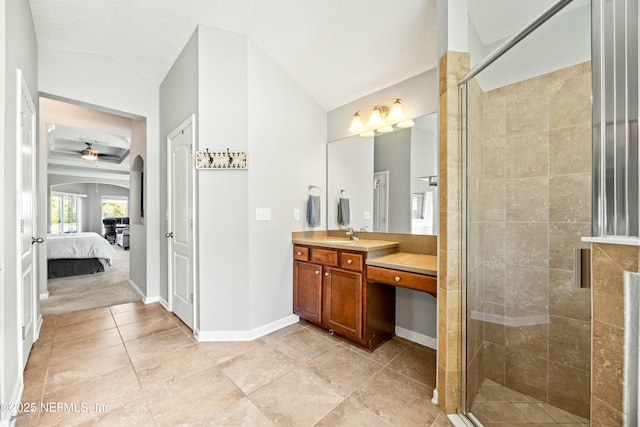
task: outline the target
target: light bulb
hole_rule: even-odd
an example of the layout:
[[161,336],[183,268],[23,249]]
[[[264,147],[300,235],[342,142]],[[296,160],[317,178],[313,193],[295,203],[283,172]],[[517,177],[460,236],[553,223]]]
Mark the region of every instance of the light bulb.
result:
[[393,131],[393,127],[389,125],[390,126],[385,126],[377,129],[378,132],[382,133],[386,133],[391,132]]
[[382,120],[380,108],[376,106],[371,113],[371,114],[368,121],[368,125],[372,127],[378,127],[382,125]]
[[368,132],[361,133],[360,136],[363,137],[373,137],[375,136],[375,132],[373,131],[366,131]]
[[403,109],[401,103],[399,99],[397,99],[392,106],[388,117],[392,122],[396,122],[400,121],[404,119],[404,114]]
[[350,126],[349,129],[350,132],[359,132],[363,130],[363,127],[362,120],[358,113],[356,113],[353,118]]

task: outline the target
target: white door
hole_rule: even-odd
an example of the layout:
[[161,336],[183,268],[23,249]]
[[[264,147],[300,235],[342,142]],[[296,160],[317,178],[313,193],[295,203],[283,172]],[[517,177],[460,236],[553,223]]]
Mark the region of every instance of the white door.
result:
[[168,179],[168,215],[169,265],[168,269],[170,308],[183,322],[193,329],[194,325],[194,255],[193,251],[195,238],[194,225],[193,189],[194,177],[194,158],[193,154],[195,117],[192,116],[169,135],[167,139],[168,145],[167,167]]
[[36,288],[37,276],[35,270],[37,252],[33,244],[44,242],[42,238],[37,237],[34,214],[36,205],[35,200],[35,133],[36,111],[24,79],[20,70],[18,70],[18,112],[18,136],[17,141],[18,149],[17,157],[18,196],[17,211],[19,224],[17,228],[20,259],[20,291],[18,295],[18,302],[21,314],[22,357],[23,367],[25,366],[36,335],[37,292]]
[[389,171],[382,171],[380,172],[375,172],[373,182],[374,198],[373,231],[380,232],[388,232],[388,189]]

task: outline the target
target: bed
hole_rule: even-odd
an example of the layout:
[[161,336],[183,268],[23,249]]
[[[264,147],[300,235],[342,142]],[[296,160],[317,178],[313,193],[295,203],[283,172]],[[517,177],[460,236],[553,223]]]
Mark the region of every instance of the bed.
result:
[[47,235],[48,279],[54,278],[96,273],[104,271],[106,265],[110,265],[114,255],[114,251],[110,244],[103,237],[96,233],[90,232],[85,233],[63,234],[51,234]]

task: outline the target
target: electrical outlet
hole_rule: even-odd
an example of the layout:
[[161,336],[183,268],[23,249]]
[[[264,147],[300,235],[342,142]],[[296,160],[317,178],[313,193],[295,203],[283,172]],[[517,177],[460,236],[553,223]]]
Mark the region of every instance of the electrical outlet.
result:
[[300,209],[294,209],[293,212],[293,219],[296,221],[300,220]]
[[267,221],[271,220],[271,212],[270,208],[256,208],[256,220],[259,221]]

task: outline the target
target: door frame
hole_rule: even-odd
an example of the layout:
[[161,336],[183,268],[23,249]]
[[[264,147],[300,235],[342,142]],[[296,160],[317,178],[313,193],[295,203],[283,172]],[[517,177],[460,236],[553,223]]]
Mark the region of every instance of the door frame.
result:
[[[191,228],[192,242],[190,253],[192,263],[193,293],[193,316],[192,320],[194,335],[197,336],[199,329],[199,312],[198,308],[199,294],[199,282],[197,273],[198,269],[198,262],[196,256],[196,247],[198,246],[197,235],[198,225],[196,203],[197,186],[195,164],[196,128],[196,115],[192,114],[166,137],[167,144],[166,148],[167,156],[166,160],[167,172],[167,198],[166,221],[168,231],[172,221],[171,212],[172,193],[171,190],[171,180],[173,172],[171,164],[171,141],[187,127],[191,125],[193,129],[191,141],[192,165],[191,171],[192,187],[192,192],[189,196],[192,210],[192,220],[193,224]],[[168,283],[167,302],[168,310],[173,313],[173,292],[171,255],[173,239],[167,239],[167,285]]]
[[[16,223],[15,239],[16,237],[16,284],[18,284],[17,296],[18,360],[22,371],[28,357],[23,351],[24,341],[22,329],[24,325],[22,273],[22,249],[21,245],[22,235],[20,220],[22,213],[22,139],[23,135],[21,109],[23,92],[30,108],[33,112],[31,123],[32,174],[31,178],[33,190],[32,197],[32,237],[38,236],[37,217],[37,179],[36,165],[37,147],[36,143],[37,127],[37,111],[32,97],[21,69],[17,69],[16,126]],[[31,307],[33,315],[32,344],[38,339],[41,322],[41,316],[38,310],[39,285],[38,280],[38,264],[39,260],[37,247],[32,244],[32,296]]]

